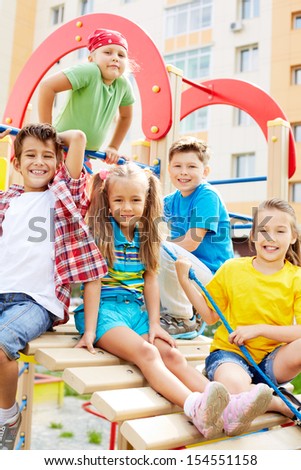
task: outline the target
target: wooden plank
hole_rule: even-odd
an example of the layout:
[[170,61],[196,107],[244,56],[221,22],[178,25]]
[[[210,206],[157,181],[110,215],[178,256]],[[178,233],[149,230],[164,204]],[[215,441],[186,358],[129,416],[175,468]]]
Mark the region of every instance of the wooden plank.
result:
[[92,354],[84,348],[43,348],[37,350],[35,354],[35,360],[49,370],[54,371],[62,370],[73,367],[83,367],[113,365],[121,364],[123,361],[117,357],[101,349],[95,348],[96,354]]
[[48,331],[44,333],[48,335],[69,334],[77,335],[79,334],[74,324],[72,324],[66,323],[68,324],[59,325],[54,327],[53,330],[54,331]]
[[203,360],[207,357],[209,353],[210,345],[206,344],[193,344],[183,345],[179,344],[178,347],[179,351],[184,355],[187,360],[187,361],[196,360]]
[[145,379],[137,367],[128,365],[117,365],[114,366],[70,368],[65,369],[62,377],[64,381],[80,394],[88,393],[92,393],[96,391],[116,389],[142,387],[145,385]]
[[91,400],[92,403],[95,407],[104,417],[112,422],[117,421],[123,421],[127,419],[140,418],[183,411],[180,408],[170,402],[150,387],[144,387],[142,388],[120,389],[121,390],[98,391],[93,393]]
[[194,450],[225,450],[223,449],[232,450],[301,450],[301,428],[297,426],[286,427],[257,433],[229,439],[222,441],[211,443],[205,443],[200,446],[193,447]]
[[27,355],[31,355],[35,354],[38,349],[47,348],[56,348],[54,347],[63,348],[71,348],[75,346],[80,339],[79,335],[65,335],[57,334],[59,335],[53,334],[44,334],[28,343],[22,352]]
[[[125,439],[132,445],[134,449],[145,450],[149,450],[172,449],[180,447],[204,442],[205,440],[188,418],[182,413],[176,413],[174,414],[164,415],[127,421],[122,424],[120,430]],[[265,428],[269,428],[286,423],[291,421],[287,418],[277,413],[268,413],[256,418],[251,425],[249,432],[254,432]],[[219,437],[223,439],[227,437],[223,434]]]

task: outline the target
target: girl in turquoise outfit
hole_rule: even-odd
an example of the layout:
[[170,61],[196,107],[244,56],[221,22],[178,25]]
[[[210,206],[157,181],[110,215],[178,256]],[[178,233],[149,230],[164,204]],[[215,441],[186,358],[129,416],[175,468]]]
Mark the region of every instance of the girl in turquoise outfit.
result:
[[[88,215],[88,224],[108,265],[108,274],[102,279],[100,308],[98,316],[85,314],[83,305],[77,309],[75,315],[76,326],[82,335],[77,347],[87,347],[93,354],[95,345],[139,367],[147,381],[156,391],[175,404],[183,408],[200,432],[207,438],[211,438],[221,433],[224,426],[222,414],[226,408],[232,413],[232,407],[229,394],[223,385],[208,381],[201,373],[187,364],[186,360],[176,347],[174,339],[160,326],[160,302],[157,276],[160,244],[161,240],[159,226],[162,219],[162,201],[159,180],[148,170],[143,170],[132,162],[107,171],[103,170],[94,177],[91,193],[91,203]],[[252,397],[251,406],[259,400]],[[89,304],[89,298],[84,298],[85,306]]]

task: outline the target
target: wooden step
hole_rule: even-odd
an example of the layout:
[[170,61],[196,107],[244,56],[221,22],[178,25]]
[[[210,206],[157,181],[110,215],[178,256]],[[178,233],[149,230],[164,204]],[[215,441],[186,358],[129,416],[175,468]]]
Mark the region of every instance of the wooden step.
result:
[[80,394],[94,393],[95,391],[128,388],[143,387],[146,383],[143,376],[137,367],[128,365],[117,365],[115,366],[69,368],[65,369],[62,376],[63,380],[76,391]]
[[136,388],[116,390],[102,391],[94,392],[91,398],[91,402],[100,413],[107,419],[112,422],[117,421],[122,421],[130,419],[154,416],[182,411],[182,409],[173,404],[150,387],[144,387],[140,388]]
[[[147,450],[174,449],[180,447],[204,442],[205,440],[188,418],[182,413],[176,413],[174,414],[164,415],[146,418],[129,420],[125,421],[120,427],[120,431],[123,436],[131,445],[134,449]],[[251,425],[249,432],[259,431],[265,428],[269,428],[289,422],[289,419],[277,413],[267,413],[256,418]],[[220,438],[225,438],[225,434],[221,434]]]
[[71,334],[66,335],[50,333],[50,334],[46,333],[35,339],[27,343],[27,344],[22,353],[28,355],[33,355],[38,349],[49,348],[72,348],[76,345],[80,338],[80,335],[69,335]]
[[87,349],[81,348],[43,348],[36,351],[35,356],[36,361],[50,371],[59,371],[67,368],[78,367],[100,366],[121,364],[123,361],[117,357],[101,349],[95,348],[96,354],[91,354]]
[[211,443],[205,443],[200,446],[193,446],[194,450],[255,450],[301,450],[301,428],[297,426],[290,426],[277,429],[272,429],[265,432],[261,432],[249,435],[242,436],[237,438],[233,438],[222,441]]

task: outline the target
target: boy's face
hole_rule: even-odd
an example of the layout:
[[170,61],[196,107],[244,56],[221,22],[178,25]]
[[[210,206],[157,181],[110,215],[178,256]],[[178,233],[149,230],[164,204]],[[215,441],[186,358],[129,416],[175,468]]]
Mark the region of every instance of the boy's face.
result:
[[204,178],[206,178],[209,173],[209,167],[204,165],[199,159],[197,155],[193,152],[190,151],[186,152],[177,152],[173,155],[172,159],[169,164],[169,170],[170,178],[172,183],[181,193],[184,197],[190,195],[201,183]]
[[123,47],[119,45],[112,44],[99,47],[89,56],[89,61],[97,64],[101,72],[103,80],[106,85],[110,85],[118,78],[124,73],[127,62],[127,52]]
[[31,191],[34,192],[41,192],[48,189],[48,184],[54,177],[57,167],[57,159],[53,142],[49,140],[43,142],[31,136],[29,136],[24,138],[22,151],[19,162],[16,158],[13,162],[15,168],[23,176],[24,182],[24,188],[25,192]]

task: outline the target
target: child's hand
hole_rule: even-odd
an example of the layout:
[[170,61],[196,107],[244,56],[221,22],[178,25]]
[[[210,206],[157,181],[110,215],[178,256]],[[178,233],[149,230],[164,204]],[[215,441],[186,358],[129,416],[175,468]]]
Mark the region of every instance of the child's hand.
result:
[[235,344],[239,346],[243,345],[246,341],[257,337],[261,335],[260,332],[260,325],[249,325],[245,326],[241,326],[237,327],[235,331],[234,331],[230,334],[228,339],[231,344]]
[[189,277],[189,271],[191,267],[191,263],[188,258],[183,257],[179,257],[175,262],[175,264],[177,275],[179,280],[184,279],[188,279]]
[[0,140],[2,139],[11,132],[11,129],[6,129],[6,130],[0,133]]
[[176,343],[174,339],[158,324],[154,324],[156,325],[150,325],[149,334],[149,342],[154,345],[154,339],[159,338],[166,342],[172,347],[176,347]]
[[114,147],[108,147],[105,149],[106,157],[105,162],[108,164],[116,164],[118,161],[120,157],[117,151]]
[[78,348],[82,348],[80,347],[87,348],[90,353],[95,354],[96,354],[96,352],[93,345],[95,338],[95,332],[94,334],[87,332],[84,333],[84,334],[76,345],[75,347]]

